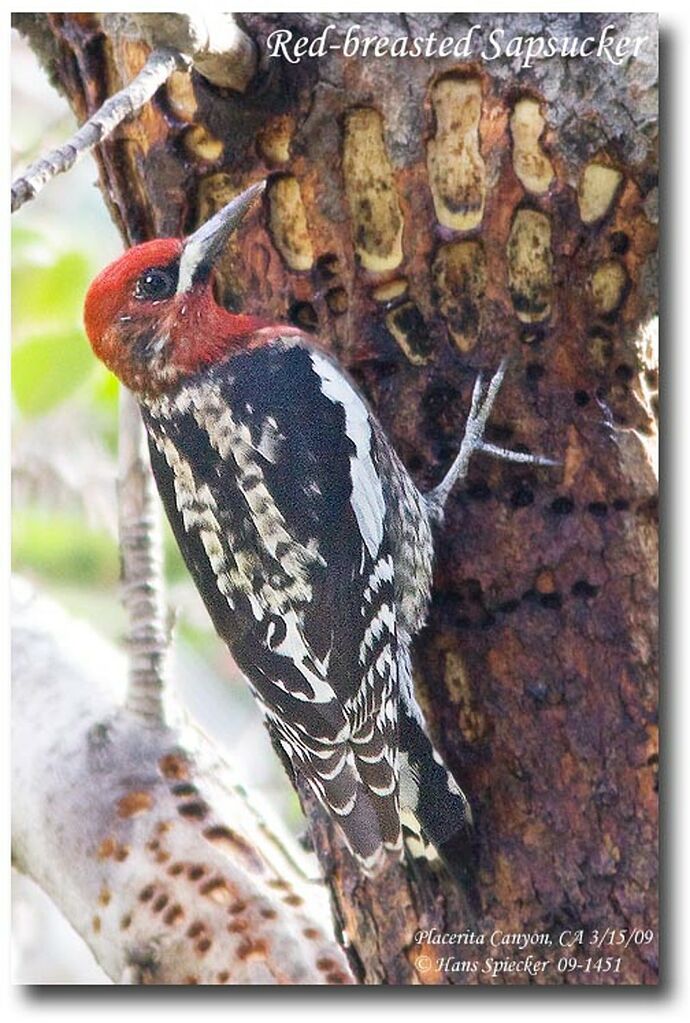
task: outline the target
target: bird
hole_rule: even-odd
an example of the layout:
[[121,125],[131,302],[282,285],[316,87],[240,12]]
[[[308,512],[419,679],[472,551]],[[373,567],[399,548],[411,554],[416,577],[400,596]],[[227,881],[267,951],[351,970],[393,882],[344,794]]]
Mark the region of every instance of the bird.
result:
[[450,491],[465,477],[470,459],[477,451],[523,463],[554,464],[548,459],[495,447],[484,440],[484,430],[507,368],[504,360],[487,384],[478,374],[459,452],[441,483],[427,494],[418,490],[360,389],[321,342],[299,328],[224,309],[213,295],[214,268],[229,239],[265,189],[262,180],[246,188],[186,238],[154,239],[132,247],[94,278],[85,298],[84,323],[93,352],[137,398],[147,434],[153,475],[179,548],[218,634],[227,645],[259,705],[273,744],[290,772],[309,788],[334,822],[364,876],[375,876],[391,860],[412,856],[439,857],[455,878],[466,877],[472,813],[466,796],[433,745],[414,690],[411,643],[426,621],[431,596],[435,540]]

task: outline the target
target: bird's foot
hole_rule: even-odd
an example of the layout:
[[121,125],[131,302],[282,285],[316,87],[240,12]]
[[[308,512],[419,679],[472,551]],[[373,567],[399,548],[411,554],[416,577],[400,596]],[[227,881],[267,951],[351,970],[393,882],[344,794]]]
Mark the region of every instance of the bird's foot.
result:
[[431,505],[441,514],[450,493],[454,486],[466,478],[472,454],[483,453],[507,461],[538,466],[551,466],[560,465],[559,461],[542,456],[513,451],[489,443],[484,440],[485,429],[503,381],[509,360],[504,358],[487,385],[481,372],[477,376],[473,390],[471,404],[460,449],[452,465],[442,481],[428,496]]

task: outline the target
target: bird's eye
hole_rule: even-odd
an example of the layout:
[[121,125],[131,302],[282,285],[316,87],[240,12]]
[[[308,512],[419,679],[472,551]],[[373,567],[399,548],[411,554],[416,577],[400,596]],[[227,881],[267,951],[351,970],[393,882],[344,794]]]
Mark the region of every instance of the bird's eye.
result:
[[137,300],[156,301],[172,297],[175,293],[177,284],[175,275],[166,268],[152,268],[143,272],[136,281],[134,296]]

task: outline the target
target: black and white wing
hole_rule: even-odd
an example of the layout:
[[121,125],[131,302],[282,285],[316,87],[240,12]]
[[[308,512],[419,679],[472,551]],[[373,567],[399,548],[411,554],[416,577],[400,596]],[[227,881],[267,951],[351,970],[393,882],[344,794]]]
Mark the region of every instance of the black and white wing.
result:
[[142,409],[150,440],[153,471],[180,549],[217,629],[249,681],[275,740],[340,824],[349,845],[367,868],[375,868],[386,848],[400,848],[398,793],[398,647],[393,552],[386,524],[386,501],[379,470],[379,440],[366,406],[341,371],[327,357],[304,344],[277,340],[191,379],[175,397],[151,401]]

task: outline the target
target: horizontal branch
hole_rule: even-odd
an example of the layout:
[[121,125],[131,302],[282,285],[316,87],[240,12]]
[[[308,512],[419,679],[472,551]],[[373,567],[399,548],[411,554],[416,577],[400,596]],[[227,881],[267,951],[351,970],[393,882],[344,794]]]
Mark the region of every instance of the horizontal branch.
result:
[[70,139],[30,165],[24,173],[13,182],[11,189],[11,211],[14,212],[39,193],[52,178],[69,170],[81,158],[109,136],[122,121],[138,112],[175,70],[184,69],[190,66],[189,58],[174,50],[162,48],[152,52],[141,70],[130,83],[107,100],[92,117],[87,120]]
[[324,888],[307,878],[300,866],[302,855],[257,808],[255,795],[247,798],[218,749],[197,731],[147,723],[123,707],[126,672],[123,656],[88,627],[71,619],[49,599],[37,597],[26,583],[14,581],[12,605],[13,645],[13,694],[12,845],[15,865],[38,883],[86,941],[103,970],[116,982],[131,984],[320,984],[353,982],[342,952],[333,939]]

